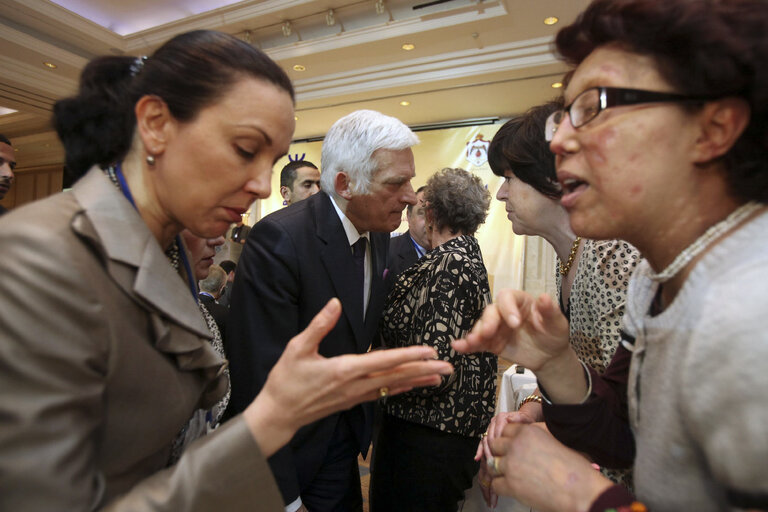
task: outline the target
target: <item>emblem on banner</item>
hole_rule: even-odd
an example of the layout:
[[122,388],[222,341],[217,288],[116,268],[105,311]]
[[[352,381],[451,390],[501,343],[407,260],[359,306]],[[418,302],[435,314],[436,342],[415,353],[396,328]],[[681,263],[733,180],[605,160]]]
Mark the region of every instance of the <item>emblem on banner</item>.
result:
[[483,166],[488,161],[488,149],[491,142],[484,140],[482,134],[478,134],[475,139],[467,143],[466,148],[466,158],[468,162],[477,167]]

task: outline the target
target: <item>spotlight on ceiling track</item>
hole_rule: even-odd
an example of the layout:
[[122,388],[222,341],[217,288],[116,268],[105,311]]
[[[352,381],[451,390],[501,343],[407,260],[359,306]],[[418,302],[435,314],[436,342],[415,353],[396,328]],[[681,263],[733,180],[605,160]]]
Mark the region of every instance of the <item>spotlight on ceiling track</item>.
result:
[[334,10],[330,8],[326,15],[325,19],[328,26],[334,26],[336,22],[334,12]]
[[292,32],[292,26],[290,21],[287,21],[283,23],[282,28],[282,32],[285,37],[291,36]]
[[383,14],[385,11],[385,7],[384,0],[377,0],[375,4],[376,13],[379,14]]

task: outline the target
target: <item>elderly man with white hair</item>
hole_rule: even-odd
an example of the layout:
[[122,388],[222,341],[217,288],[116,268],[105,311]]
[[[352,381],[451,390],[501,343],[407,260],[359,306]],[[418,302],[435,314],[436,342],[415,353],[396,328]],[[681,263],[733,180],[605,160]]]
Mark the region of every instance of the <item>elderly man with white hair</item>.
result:
[[[320,345],[320,354],[326,357],[365,353],[374,339],[384,300],[384,274],[390,232],[399,226],[403,209],[417,200],[410,182],[415,173],[412,146],[418,142],[417,136],[399,120],[373,111],[361,110],[341,118],[329,130],[322,148],[321,192],[265,217],[253,227],[244,247],[234,285],[227,344],[230,349],[233,392],[231,406],[234,413],[246,407],[257,394],[286,346],[285,341],[301,331],[332,297],[339,297],[343,306],[342,318]],[[366,453],[371,440],[372,408],[370,403],[328,416],[298,431],[289,445],[269,459],[289,512],[307,509],[313,511],[362,511],[362,498],[357,463],[358,453]],[[380,388],[381,397],[393,390]]]

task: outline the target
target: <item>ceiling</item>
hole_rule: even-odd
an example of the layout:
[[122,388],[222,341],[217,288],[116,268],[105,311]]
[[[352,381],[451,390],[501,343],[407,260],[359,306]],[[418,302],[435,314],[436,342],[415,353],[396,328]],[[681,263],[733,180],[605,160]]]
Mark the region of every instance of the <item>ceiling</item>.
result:
[[[15,145],[20,170],[63,163],[63,151],[50,125],[51,109],[56,100],[75,93],[80,71],[91,58],[104,54],[146,55],[175,34],[195,29],[213,29],[231,33],[263,49],[289,73],[297,91],[296,141],[321,137],[337,118],[363,107],[398,117],[411,126],[438,125],[459,121],[507,118],[559,94],[552,86],[567,69],[552,54],[551,42],[558,28],[571,21],[588,4],[588,0],[250,0],[246,1],[213,0],[0,0],[0,106],[18,111],[0,116],[0,129]],[[546,26],[544,19],[553,15],[560,22]],[[415,46],[410,52],[401,48],[406,42]],[[55,64],[55,70],[44,66],[44,62]],[[293,70],[299,64],[305,71]]]

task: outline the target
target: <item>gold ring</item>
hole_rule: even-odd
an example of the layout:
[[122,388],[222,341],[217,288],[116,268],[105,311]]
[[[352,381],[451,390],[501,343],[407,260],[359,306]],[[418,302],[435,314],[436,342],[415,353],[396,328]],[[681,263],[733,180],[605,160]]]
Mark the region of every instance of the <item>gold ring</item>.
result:
[[484,488],[485,489],[489,489],[491,486],[490,482],[484,480],[480,480],[479,483],[480,487]]
[[389,392],[389,388],[386,386],[382,386],[384,387],[379,388],[379,396],[380,398],[384,398],[388,397]]
[[487,431],[481,434],[481,439],[484,438],[488,436],[488,432]]
[[494,478],[498,477],[503,476],[503,473],[499,467],[498,457],[489,457],[487,460],[487,464],[491,474]]

